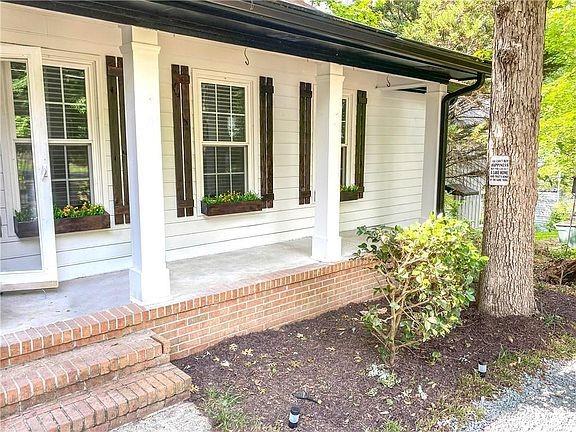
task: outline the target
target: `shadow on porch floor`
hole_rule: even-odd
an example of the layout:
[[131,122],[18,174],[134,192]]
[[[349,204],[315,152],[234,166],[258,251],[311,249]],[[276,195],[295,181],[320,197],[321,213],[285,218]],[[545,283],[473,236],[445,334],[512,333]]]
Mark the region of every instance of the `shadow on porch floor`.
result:
[[[305,238],[213,255],[204,256],[167,263],[171,276],[171,300],[187,299],[224,290],[232,284],[240,284],[244,281],[248,284],[257,278],[276,272],[318,263],[310,257],[311,245],[311,237]],[[56,289],[41,291],[2,293],[0,300],[0,335],[39,326],[84,315],[130,303],[128,270],[65,281]],[[341,232],[343,256],[350,256],[356,249],[359,240],[354,231]]]

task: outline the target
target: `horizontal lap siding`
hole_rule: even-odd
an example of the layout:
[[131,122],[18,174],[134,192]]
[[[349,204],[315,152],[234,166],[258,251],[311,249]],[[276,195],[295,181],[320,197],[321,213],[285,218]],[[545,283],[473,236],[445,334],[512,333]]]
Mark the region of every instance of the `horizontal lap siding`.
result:
[[348,73],[345,87],[363,89],[367,90],[366,150],[364,184],[365,190],[364,197],[360,200],[341,203],[340,230],[350,230],[362,225],[386,224],[391,225],[399,224],[404,225],[418,220],[420,216],[421,202],[423,154],[424,146],[425,100],[423,95],[404,92],[386,92],[376,89],[376,85],[382,85],[374,75],[354,71]]

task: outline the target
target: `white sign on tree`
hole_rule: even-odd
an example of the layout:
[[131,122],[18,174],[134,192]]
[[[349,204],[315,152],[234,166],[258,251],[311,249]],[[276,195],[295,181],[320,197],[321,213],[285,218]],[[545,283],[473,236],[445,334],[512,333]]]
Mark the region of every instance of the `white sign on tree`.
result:
[[510,170],[510,156],[496,155],[490,158],[489,175],[489,185],[494,186],[506,186],[509,184]]

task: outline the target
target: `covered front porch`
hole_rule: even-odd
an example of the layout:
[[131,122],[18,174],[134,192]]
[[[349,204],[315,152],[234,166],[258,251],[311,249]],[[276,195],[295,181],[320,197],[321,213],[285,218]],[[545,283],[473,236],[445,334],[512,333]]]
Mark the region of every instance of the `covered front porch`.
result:
[[[307,237],[299,239],[252,248],[176,261],[169,263],[171,296],[167,303],[174,303],[249,285],[283,275],[288,275],[321,265],[318,261],[311,258],[312,237]],[[20,292],[3,293],[0,302],[0,334],[12,333],[30,328],[35,328],[81,316],[126,305],[131,303],[128,270],[118,271],[61,282],[57,289],[51,289]],[[354,231],[341,232],[344,259],[349,259],[357,249],[360,239]]]

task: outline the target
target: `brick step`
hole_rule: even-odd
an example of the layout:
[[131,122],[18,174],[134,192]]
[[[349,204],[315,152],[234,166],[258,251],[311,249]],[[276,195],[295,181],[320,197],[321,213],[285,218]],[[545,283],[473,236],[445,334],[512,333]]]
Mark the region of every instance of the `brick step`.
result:
[[0,430],[7,432],[30,432],[39,431],[48,432],[65,431],[78,432],[90,430],[105,431],[142,418],[169,405],[186,400],[189,396],[190,377],[172,364],[167,364],[129,375],[93,388],[72,393],[49,404],[43,404],[30,408],[23,413],[0,420]]
[[124,376],[169,362],[169,348],[164,346],[151,331],[145,331],[128,335],[118,339],[108,340],[19,365],[6,368],[1,371],[0,386],[0,415],[6,416],[22,412],[33,405],[49,402],[69,393],[90,388]]

